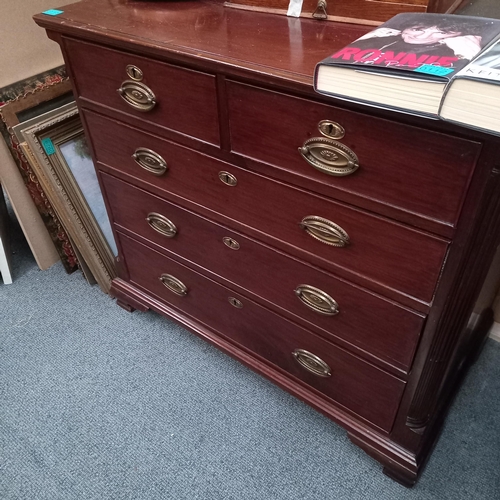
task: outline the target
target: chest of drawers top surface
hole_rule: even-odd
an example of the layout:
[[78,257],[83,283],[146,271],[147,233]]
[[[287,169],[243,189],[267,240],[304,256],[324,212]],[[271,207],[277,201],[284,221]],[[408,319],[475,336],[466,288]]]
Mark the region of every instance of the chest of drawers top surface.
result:
[[167,6],[162,2],[135,2],[131,4],[125,0],[111,0],[104,5],[101,0],[87,0],[83,2],[61,7],[63,14],[54,17],[41,14],[35,16],[36,22],[45,27],[90,40],[99,41],[125,48],[134,48],[144,53],[163,55],[167,52],[172,59],[183,60],[195,58],[206,63],[225,64],[228,68],[255,71],[292,81],[297,81],[310,86],[315,65],[319,61],[356,38],[369,31],[369,27],[338,23],[325,23],[318,32],[316,24],[299,19],[290,19],[284,16],[260,14],[250,15],[246,12],[225,8],[222,2],[191,0],[182,2],[168,2]]

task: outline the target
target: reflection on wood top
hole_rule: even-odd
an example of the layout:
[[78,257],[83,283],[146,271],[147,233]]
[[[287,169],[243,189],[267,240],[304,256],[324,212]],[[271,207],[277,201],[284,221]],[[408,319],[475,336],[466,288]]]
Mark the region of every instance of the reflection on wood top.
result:
[[64,12],[57,16],[38,14],[34,18],[38,25],[48,29],[107,43],[113,40],[117,47],[130,48],[137,43],[143,51],[152,55],[168,52],[170,57],[182,61],[193,56],[206,62],[221,62],[236,70],[249,70],[273,77],[311,86],[315,64],[368,31],[370,27],[351,24],[328,22],[263,13],[243,11],[226,7],[220,2],[201,0],[175,0],[167,2],[151,2],[135,0],[86,0],[79,3],[59,8]]

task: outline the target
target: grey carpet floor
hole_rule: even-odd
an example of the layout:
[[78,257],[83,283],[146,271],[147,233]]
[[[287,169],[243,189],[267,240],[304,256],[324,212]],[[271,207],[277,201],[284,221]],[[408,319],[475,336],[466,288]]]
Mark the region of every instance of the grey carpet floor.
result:
[[481,357],[469,375],[454,404],[437,447],[418,485],[409,491],[383,475],[380,466],[351,443],[342,429],[310,408],[167,319],[153,313],[126,313],[96,287],[90,287],[78,272],[68,276],[59,263],[44,273],[38,269],[18,228],[14,226],[13,285],[0,285],[0,500],[183,499],[287,499],[376,499],[393,500],[416,499],[500,499],[500,344],[489,340]]

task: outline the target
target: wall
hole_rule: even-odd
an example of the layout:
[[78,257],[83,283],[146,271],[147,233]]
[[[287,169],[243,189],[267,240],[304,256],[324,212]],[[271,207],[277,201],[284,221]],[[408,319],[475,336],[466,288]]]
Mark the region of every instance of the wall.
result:
[[58,45],[47,38],[43,29],[37,26],[31,18],[34,14],[42,12],[48,9],[55,8],[72,3],[76,3],[76,0],[1,0],[0,33],[1,48],[0,53],[0,88],[43,72],[63,64],[61,53]]

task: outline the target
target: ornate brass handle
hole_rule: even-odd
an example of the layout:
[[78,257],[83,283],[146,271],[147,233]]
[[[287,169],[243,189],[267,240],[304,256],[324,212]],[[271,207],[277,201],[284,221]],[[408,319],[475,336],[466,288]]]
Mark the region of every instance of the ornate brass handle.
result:
[[296,349],[292,353],[296,361],[304,368],[315,375],[322,377],[327,377],[331,376],[331,370],[328,364],[322,360],[322,359],[306,350],[300,349]]
[[320,20],[324,20],[328,18],[327,9],[327,4],[326,0],[318,0],[317,6],[315,10],[312,15],[313,18],[316,19]]
[[329,294],[313,286],[303,284],[298,286],[295,290],[296,295],[302,303],[312,310],[318,313],[329,316],[333,316],[339,313],[339,305]]
[[159,279],[167,289],[176,294],[180,296],[186,296],[188,292],[187,287],[180,280],[169,274],[162,274]]
[[168,166],[166,162],[162,156],[152,150],[145,148],[140,147],[136,149],[132,156],[134,160],[138,165],[154,175],[160,176],[164,174],[168,168]]
[[317,216],[305,216],[299,224],[299,226],[308,234],[315,239],[325,244],[337,247],[343,247],[349,244],[350,241],[349,236],[343,228],[331,221]]
[[161,234],[167,237],[171,238],[175,236],[177,232],[177,229],[174,223],[164,216],[158,213],[151,212],[147,215],[146,220],[152,229]]
[[340,142],[324,137],[317,137],[306,140],[303,145],[299,150],[303,158],[312,166],[323,173],[334,176],[346,176],[355,172],[359,167],[359,161],[355,153],[349,148]]
[[153,109],[156,104],[156,99],[155,95],[151,89],[143,83],[139,82],[140,81],[125,80],[117,91],[125,102],[134,109],[143,112],[147,112]]

